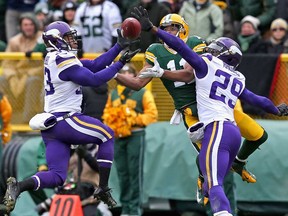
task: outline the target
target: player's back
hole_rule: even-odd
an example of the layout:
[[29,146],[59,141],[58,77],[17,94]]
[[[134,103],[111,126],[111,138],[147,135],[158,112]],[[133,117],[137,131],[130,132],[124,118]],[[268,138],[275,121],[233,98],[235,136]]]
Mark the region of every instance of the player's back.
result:
[[64,70],[74,65],[78,65],[82,66],[82,63],[77,59],[75,55],[66,51],[54,51],[47,54],[44,61],[44,80],[45,92],[44,111],[49,113],[58,112],[80,112],[81,110],[82,95],[81,86],[73,82],[69,81],[64,81],[59,78],[59,74]]
[[[155,58],[156,58],[161,68],[172,71],[177,70],[183,69],[186,62],[178,53],[161,43],[154,43],[148,47],[145,53],[145,59],[148,63],[152,65]],[[160,78],[163,84],[173,99],[174,103],[176,109],[179,109],[184,106],[192,102],[196,102],[195,81],[188,83],[172,81],[164,78]],[[189,37],[186,43],[191,49],[195,49],[200,48],[200,53],[202,50],[205,45],[202,39],[193,35],[192,37]]]
[[245,77],[241,73],[237,71],[233,71],[224,66],[226,64],[219,59],[208,54],[203,57],[208,67],[207,68],[208,72],[205,77],[201,78],[196,77],[197,104],[199,118],[201,122],[207,124],[213,121],[224,120],[229,120],[234,122],[234,117],[233,110],[239,95],[241,94],[245,87]]

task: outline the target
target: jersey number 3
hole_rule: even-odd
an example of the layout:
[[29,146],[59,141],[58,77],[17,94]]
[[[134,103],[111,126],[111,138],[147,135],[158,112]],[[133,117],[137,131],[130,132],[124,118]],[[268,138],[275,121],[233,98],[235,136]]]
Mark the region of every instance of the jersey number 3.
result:
[[54,94],[55,90],[53,85],[51,81],[50,69],[49,71],[49,69],[45,67],[45,73],[44,71],[45,75],[45,79],[46,83],[49,88],[50,89],[47,89],[45,88],[46,95],[50,95]]

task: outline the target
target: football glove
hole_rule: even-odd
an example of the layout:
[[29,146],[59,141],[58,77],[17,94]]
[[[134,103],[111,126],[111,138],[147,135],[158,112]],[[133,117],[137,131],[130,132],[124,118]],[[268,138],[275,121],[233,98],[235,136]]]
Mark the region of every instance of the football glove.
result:
[[147,10],[141,6],[137,7],[134,7],[133,12],[132,10],[131,15],[135,17],[139,21],[141,25],[141,29],[144,31],[150,31],[153,27],[153,23],[150,21]]
[[157,77],[159,77],[157,78],[162,77],[162,76],[164,73],[164,71],[160,66],[156,58],[154,61],[154,66],[152,68],[148,68],[144,71],[143,71],[139,74],[139,78]]
[[139,43],[140,39],[136,39],[134,40],[128,39],[122,36],[121,31],[120,29],[117,29],[117,35],[118,33],[117,42],[122,49],[124,49],[133,44],[138,43]]
[[142,50],[140,49],[136,49],[138,50],[132,51],[128,50],[123,53],[119,60],[121,62],[125,65],[127,63],[139,52]]
[[284,103],[281,104],[277,106],[277,107],[279,111],[279,114],[277,115],[282,116],[288,116],[288,105]]

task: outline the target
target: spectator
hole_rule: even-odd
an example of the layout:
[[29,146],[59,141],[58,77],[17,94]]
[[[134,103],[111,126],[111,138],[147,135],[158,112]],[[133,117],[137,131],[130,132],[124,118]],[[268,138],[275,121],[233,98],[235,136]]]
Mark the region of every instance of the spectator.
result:
[[122,19],[119,8],[113,2],[106,0],[92,0],[81,3],[77,10],[74,21],[82,37],[83,43],[83,52],[104,52],[108,50],[116,41],[117,37],[117,30],[121,25]]
[[228,8],[228,6],[226,0],[213,0],[213,3],[218,6],[222,10],[223,14],[224,28],[223,36],[228,37],[234,39],[236,39],[236,31],[235,31],[232,19],[231,14]]
[[223,18],[223,13],[221,9],[217,6],[211,3],[210,0],[190,0],[183,3],[182,7],[179,12],[180,15],[184,17],[188,24],[190,29],[189,31],[189,35],[197,34],[200,37],[204,39],[209,42],[213,39],[223,36],[224,23]]
[[[0,86],[3,92],[8,98],[15,112],[24,115],[20,117],[15,114],[13,120],[17,120],[17,123],[28,123],[31,117],[37,113],[41,107],[40,99],[43,80],[42,76],[43,74],[43,67],[41,61],[17,60],[3,60],[3,75],[0,79]],[[32,50],[36,46],[38,38],[41,38],[41,31],[38,31],[38,26],[37,21],[33,15],[34,14],[27,13],[21,15],[19,23],[20,27],[20,33],[10,39],[5,52],[26,52]]]
[[[121,215],[141,215],[141,195],[143,179],[142,167],[145,147],[145,127],[150,124],[157,121],[158,114],[152,93],[144,88],[138,91],[136,91],[118,84],[117,88],[113,90],[109,96],[104,112],[103,121],[113,129],[116,137],[114,146],[115,154],[114,160],[116,169],[118,174],[120,189],[120,200],[122,207]],[[119,73],[132,78],[136,76],[136,70],[132,64],[126,64]]]
[[[170,9],[162,3],[158,3],[157,0],[139,0],[136,4],[132,5],[128,10],[124,18],[130,17],[134,7],[137,7],[141,5],[143,7],[148,11],[149,17],[149,18],[154,25],[158,26],[162,18],[166,15],[170,13]],[[159,40],[156,36],[143,31],[142,31],[140,35],[142,39],[140,44],[134,45],[136,46],[130,49],[135,49],[139,47],[140,47],[141,51],[141,52],[145,52],[146,50],[152,43],[159,42]]]
[[5,16],[6,36],[6,40],[9,41],[11,37],[15,36],[18,32],[19,34],[19,21],[20,17],[23,13],[32,12],[33,12],[35,6],[39,0],[28,0],[30,1],[22,0],[8,0],[6,3],[6,11]]
[[237,32],[240,32],[240,23],[243,18],[248,15],[250,15],[257,19],[259,23],[259,29],[261,33],[261,35],[264,35],[270,27],[271,22],[272,22],[275,17],[276,11],[276,5],[275,0],[229,0],[229,8],[231,12],[232,18],[234,22],[234,25],[237,30]]
[[45,2],[41,2],[37,3],[34,9],[34,13],[36,18],[38,21],[39,26],[39,30],[43,31],[45,27],[49,22],[49,15],[48,17],[49,13],[48,4]]
[[64,2],[62,6],[61,5],[62,14],[63,12],[62,21],[63,21],[67,23],[68,25],[73,26],[75,16],[78,5],[73,1],[69,1],[71,0]]
[[248,15],[241,20],[241,29],[240,33],[237,37],[237,39],[243,53],[245,53],[249,52],[249,49],[253,43],[255,43],[259,41],[261,37],[260,33],[258,29],[258,27],[259,23],[257,18]]
[[249,52],[254,53],[261,53],[280,54],[284,52],[284,51],[288,49],[287,32],[287,23],[284,19],[280,18],[276,18],[271,24],[270,30],[271,32],[271,36],[267,39],[263,39],[259,40],[257,44],[252,44],[250,50],[249,48]]
[[50,23],[52,22],[61,20],[63,15],[61,8],[64,3],[67,0],[48,0],[49,11],[49,15]]

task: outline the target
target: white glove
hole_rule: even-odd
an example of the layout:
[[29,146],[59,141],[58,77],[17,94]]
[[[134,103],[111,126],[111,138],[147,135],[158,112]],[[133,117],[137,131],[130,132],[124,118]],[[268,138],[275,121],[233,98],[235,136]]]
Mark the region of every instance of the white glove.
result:
[[139,78],[157,77],[159,78],[160,76],[161,78],[164,73],[164,71],[160,66],[156,58],[155,57],[154,66],[152,68],[148,68],[144,71],[143,71],[139,74]]

